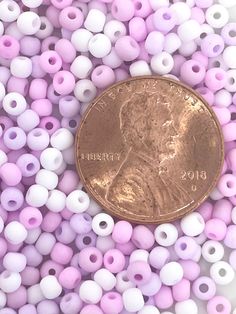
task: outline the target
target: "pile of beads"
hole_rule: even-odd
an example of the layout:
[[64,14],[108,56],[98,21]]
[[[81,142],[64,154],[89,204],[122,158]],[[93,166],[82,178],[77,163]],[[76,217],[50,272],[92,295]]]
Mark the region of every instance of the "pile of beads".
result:
[[[225,314],[236,313],[228,299],[218,293],[217,286],[228,286],[235,278],[236,264],[236,139],[236,43],[236,0],[93,0],[1,0],[0,6],[0,202],[0,314],[127,314],[131,313],[144,314]],[[167,223],[156,226],[133,225],[126,221],[115,220],[103,211],[87,194],[76,173],[73,149],[74,137],[82,116],[89,104],[102,90],[115,82],[129,77],[150,74],[162,75],[183,81],[198,91],[210,104],[218,117],[224,134],[226,157],[220,181],[208,200],[195,212],[174,223]],[[204,309],[200,309],[197,300],[204,301]],[[207,267],[200,266],[204,260]],[[230,254],[225,254],[226,247]]]

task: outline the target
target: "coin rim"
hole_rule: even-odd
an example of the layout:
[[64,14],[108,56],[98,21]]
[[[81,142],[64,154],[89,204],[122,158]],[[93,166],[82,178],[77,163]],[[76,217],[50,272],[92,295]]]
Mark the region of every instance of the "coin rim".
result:
[[[209,197],[210,193],[214,190],[222,172],[223,167],[224,163],[224,151],[225,147],[223,135],[221,126],[217,117],[215,113],[211,107],[203,97],[190,87],[179,81],[171,78],[159,76],[152,75],[146,76],[138,76],[129,78],[118,82],[112,85],[106,89],[92,101],[84,113],[84,114],[76,133],[74,150],[76,163],[76,169],[82,182],[88,193],[102,208],[106,212],[120,219],[124,219],[134,223],[156,224],[160,223],[169,222],[176,220],[183,217],[196,209]],[[107,210],[108,203],[104,202],[102,197],[97,193],[94,190],[86,181],[80,166],[79,157],[78,159],[79,152],[80,134],[83,128],[83,126],[90,112],[95,106],[100,99],[112,89],[118,86],[132,81],[142,80],[144,79],[153,79],[167,82],[176,84],[186,89],[195,95],[199,99],[200,99],[209,111],[213,118],[217,126],[220,137],[221,147],[221,155],[220,166],[216,172],[214,179],[205,193],[198,201],[193,203],[186,212],[174,215],[168,219],[161,219],[149,220],[141,220],[133,219],[129,217],[128,218],[121,214],[114,212],[112,208]]]

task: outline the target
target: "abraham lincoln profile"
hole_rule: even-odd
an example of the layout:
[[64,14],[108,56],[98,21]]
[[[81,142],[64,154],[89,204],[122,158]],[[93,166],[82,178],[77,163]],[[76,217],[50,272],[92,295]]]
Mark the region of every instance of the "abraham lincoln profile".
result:
[[129,98],[121,107],[119,116],[120,122],[120,128],[123,140],[128,152],[116,175],[109,186],[106,195],[107,200],[113,204],[121,211],[131,212],[139,218],[150,215],[154,218],[158,215],[165,215],[175,208],[191,202],[187,193],[175,180],[167,171],[163,171],[162,163],[166,161],[174,167],[173,160],[176,154],[175,149],[175,143],[178,137],[173,121],[170,105],[164,97],[155,93],[151,95],[146,93],[136,93]]

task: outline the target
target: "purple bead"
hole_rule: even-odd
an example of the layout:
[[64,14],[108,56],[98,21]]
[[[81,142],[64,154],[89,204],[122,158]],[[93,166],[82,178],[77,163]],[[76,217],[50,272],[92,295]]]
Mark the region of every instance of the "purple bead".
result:
[[2,207],[6,210],[9,211],[15,211],[17,210],[23,205],[24,199],[23,193],[17,188],[15,187],[8,187],[2,191],[0,198]]
[[213,298],[215,296],[216,292],[216,285],[214,281],[210,278],[205,276],[201,277],[200,277],[193,282],[193,287],[192,285],[193,292],[198,299],[203,300],[209,300]]
[[216,34],[208,34],[201,42],[201,50],[204,55],[208,57],[215,57],[220,55],[224,49],[224,41],[220,35]]
[[9,149],[16,150],[21,149],[26,143],[26,135],[24,131],[18,127],[10,127],[10,128],[6,130],[3,137],[4,143]]
[[18,314],[37,314],[36,307],[34,305],[30,304],[27,304],[23,306],[18,310]]
[[232,249],[236,249],[236,225],[231,225],[229,226],[228,226],[226,234],[224,241],[224,244],[228,247]]
[[23,154],[17,159],[16,163],[17,165],[20,169],[22,173],[22,176],[26,177],[30,177],[34,175],[38,172],[40,168],[40,164],[39,161],[34,155],[30,154]]
[[174,246],[176,253],[180,258],[184,260],[188,260],[192,258],[196,252],[198,246],[194,239],[190,237],[184,236],[182,237],[180,237],[176,242]]
[[83,302],[82,301],[78,295],[78,294],[71,292],[66,294],[65,294],[60,301],[60,309],[61,309],[63,313],[67,314],[74,313],[79,313],[80,309],[81,310]]
[[232,46],[236,45],[236,35],[235,37],[236,31],[236,23],[228,23],[223,27],[221,31],[221,35],[226,45]]
[[69,244],[75,240],[76,235],[75,231],[71,228],[70,223],[67,221],[63,221],[55,231],[55,235],[58,241],[65,244]]
[[157,30],[162,31],[160,32],[166,33],[173,29],[175,26],[177,21],[176,18],[175,12],[169,8],[167,8],[163,7],[163,8],[158,9],[154,14],[153,18],[154,24]]
[[71,217],[70,221],[70,225],[73,230],[78,234],[85,234],[91,231],[92,227],[92,218],[89,214],[85,213],[81,213],[83,214],[75,214]]

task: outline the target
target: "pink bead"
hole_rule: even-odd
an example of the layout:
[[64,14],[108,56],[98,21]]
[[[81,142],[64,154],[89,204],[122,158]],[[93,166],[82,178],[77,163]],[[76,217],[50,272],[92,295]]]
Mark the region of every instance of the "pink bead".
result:
[[121,21],[128,21],[133,17],[135,13],[135,9],[134,4],[131,0],[114,0],[111,7],[111,12],[114,18]]
[[76,55],[76,51],[74,47],[70,41],[66,39],[63,38],[63,39],[58,40],[55,45],[55,51],[59,54],[63,61],[64,62],[70,63],[75,59]]
[[41,225],[43,218],[41,213],[37,208],[31,207],[25,207],[25,208],[21,210],[19,217],[20,222],[24,225],[26,229],[33,229],[38,227]]
[[228,247],[232,249],[236,249],[236,225],[231,225],[229,226],[228,226],[226,234],[224,241],[224,244]]
[[213,206],[210,202],[204,202],[198,209],[198,211],[201,215],[203,217],[204,221],[208,221],[212,216]]
[[4,182],[9,186],[15,186],[19,183],[20,183],[22,176],[21,172],[18,166],[13,163],[6,163],[2,165],[0,169],[0,176],[3,181]]
[[73,267],[67,267],[60,273],[59,278],[59,282],[62,286],[63,287],[67,289],[72,289],[76,288],[79,284],[81,280],[81,275],[79,270]]
[[[123,36],[118,39],[115,44],[115,49],[118,56],[124,61],[131,61],[135,60],[138,56],[140,52],[140,49],[138,43],[130,36]],[[123,48],[126,47],[126,49]]]
[[73,255],[73,250],[69,247],[59,242],[55,244],[52,250],[51,255],[52,260],[60,264],[64,265],[69,263]]
[[170,253],[168,249],[160,246],[157,246],[152,249],[149,255],[149,262],[151,266],[159,270],[169,261],[170,257]]
[[56,92],[61,95],[65,95],[69,94],[74,90],[75,84],[75,79],[73,75],[68,71],[59,71],[54,75],[53,82],[53,86]]
[[80,28],[82,25],[84,21],[84,18],[82,13],[81,10],[77,9],[78,8],[71,6],[69,6],[65,8],[60,12],[59,19],[60,25],[64,28],[70,31],[73,31]]
[[235,176],[232,174],[224,174],[220,179],[218,183],[218,188],[221,193],[225,196],[230,197],[236,194],[236,176]]
[[149,33],[156,30],[154,23],[154,14],[152,14],[148,16],[145,21],[146,21],[147,32]]
[[[138,285],[138,287],[141,291],[144,296],[152,297],[159,292],[160,289],[162,285],[162,283],[159,277],[160,276],[155,273],[151,273],[151,276],[149,280],[146,284]],[[153,298],[153,303],[152,303],[154,306],[154,300]]]
[[48,50],[42,53],[39,60],[40,64],[40,65],[45,72],[50,74],[55,73],[59,71],[62,65],[62,61],[60,56],[59,56],[57,52]]
[[224,141],[227,142],[234,141],[236,138],[236,124],[235,122],[231,122],[227,124],[222,127],[223,137],[224,135]]
[[189,299],[190,297],[191,290],[190,281],[184,278],[178,283],[179,284],[174,285],[172,289],[173,297],[176,302],[179,302],[184,301]]
[[79,253],[79,263],[80,267],[86,271],[90,272],[94,272],[99,269],[102,265],[102,260],[103,262],[102,255],[102,254],[97,248],[93,247],[89,247],[82,249]]
[[204,9],[209,7],[212,6],[212,5],[214,1],[212,0],[195,0],[195,3],[197,7],[202,8]]
[[71,5],[73,0],[51,0],[51,2],[56,8],[61,9],[65,8],[66,7]]
[[218,200],[214,205],[214,209],[213,211],[212,218],[216,218],[221,220],[222,221],[227,225],[231,223],[231,217],[232,207],[233,207],[230,201],[226,199],[221,199],[223,200]]
[[153,233],[145,226],[141,225],[137,226],[133,229],[132,239],[132,241],[138,248],[147,250],[149,249],[153,246],[155,241]]
[[29,81],[27,79],[14,77],[12,77],[14,76],[10,77],[7,83],[7,91],[10,92],[17,92],[24,96],[26,96],[28,92],[29,88]]
[[177,21],[176,18],[175,12],[169,8],[163,7],[162,7],[155,12],[153,17],[154,21],[154,26],[155,24],[156,29],[164,33],[167,33],[172,30],[175,26]]
[[197,7],[193,7],[191,10],[191,19],[193,19],[197,21],[200,25],[204,23],[205,21],[205,15],[203,10]]
[[195,90],[207,101],[209,105],[213,105],[214,100],[214,96],[213,92],[209,89],[205,87],[200,87]]
[[151,269],[148,263],[143,261],[136,261],[129,264],[129,265],[127,269],[127,276],[129,280],[137,285],[139,285],[146,284],[149,280],[151,276]]
[[173,304],[174,300],[173,299],[172,292],[170,287],[166,286],[163,285],[160,289],[158,293],[154,296],[156,306],[161,309],[166,309],[170,308]]
[[187,60],[182,66],[180,70],[180,72],[181,80],[190,85],[190,86],[194,86],[202,82],[204,79],[206,71],[204,67],[200,62],[193,60]]
[[52,5],[51,5],[47,7],[46,12],[46,16],[50,21],[55,28],[59,28],[60,27],[59,16],[60,10],[55,7]]
[[222,296],[216,296],[210,300],[207,304],[207,310],[209,314],[219,314],[217,313],[226,314],[230,314],[232,309],[231,304],[229,301],[229,300]]
[[208,66],[208,57],[204,56],[200,51],[196,51],[192,56],[192,59],[197,61],[200,62],[206,69]]
[[20,48],[21,54],[25,55],[26,56],[31,57],[40,53],[41,43],[39,39],[35,37],[29,36],[24,36],[20,41]]
[[40,123],[39,126],[41,128],[45,129],[49,135],[52,135],[56,130],[60,128],[60,122],[56,118],[51,116],[47,116],[47,117],[42,118]]
[[105,268],[107,268],[110,272],[115,273],[121,272],[124,269],[125,265],[125,257],[119,250],[115,249],[109,249],[104,255],[103,263],[104,263]]
[[107,87],[115,82],[115,74],[113,70],[109,67],[105,65],[102,65],[97,67],[92,71],[91,78],[95,86],[102,89]]
[[109,293],[105,293],[101,299],[100,304],[101,308],[104,312],[106,314],[117,314],[121,312],[123,308],[123,304],[121,295],[119,293],[115,292],[107,292]]
[[129,242],[131,238],[133,229],[131,224],[129,222],[121,220],[116,223],[113,229],[112,236],[113,240],[117,243],[123,244]]
[[18,314],[37,314],[36,307],[34,305],[30,304],[27,304],[23,306],[19,309]]
[[46,81],[47,80],[41,79],[33,79],[30,84],[29,93],[30,97],[34,100],[42,99],[46,98],[47,93],[47,89],[48,85]]
[[173,68],[171,73],[174,75],[178,76],[180,75],[180,71],[182,66],[186,61],[186,58],[183,56],[178,54],[173,56],[174,64]]
[[102,310],[96,305],[87,305],[85,306],[84,306],[80,312],[80,314],[104,314]]
[[71,170],[65,170],[63,174],[61,175],[58,186],[59,190],[67,194],[68,194],[74,190],[75,190],[79,183],[79,179],[77,174],[75,171]]
[[62,219],[60,214],[48,211],[45,215],[44,215],[41,227],[43,231],[48,232],[54,232],[60,224]]
[[227,227],[224,221],[221,220],[216,218],[212,218],[214,219],[211,219],[206,222],[205,229],[204,231],[207,237],[212,240],[220,241],[224,239],[226,234],[227,228]]
[[132,37],[138,42],[142,41],[146,39],[147,33],[146,24],[143,18],[139,17],[135,17],[130,20],[129,23],[129,33],[131,37]]
[[231,118],[231,116],[230,112],[228,108],[213,106],[212,107],[212,108],[214,111],[221,125],[224,125],[230,122]]
[[38,269],[34,267],[26,266],[26,267],[21,273],[22,281],[22,285],[27,286],[32,286],[38,283],[40,279],[40,274]]
[[227,80],[226,73],[225,71],[219,68],[211,68],[206,72],[205,81],[206,86],[213,91],[216,91],[222,89],[225,85]]
[[19,55],[20,46],[19,42],[13,37],[8,35],[4,35],[0,37],[0,57],[7,59],[12,59]]
[[48,275],[52,275],[57,277],[58,278],[60,274],[63,270],[63,266],[60,264],[51,260],[48,260],[42,264],[40,269],[40,273],[41,277],[44,277]]
[[124,255],[130,255],[136,248],[136,246],[130,241],[128,242],[123,244],[117,243],[116,245],[116,249],[120,250]]
[[37,99],[31,103],[31,109],[35,111],[40,117],[46,116],[50,116],[52,112],[52,103],[47,99]]
[[184,274],[184,278],[189,280],[192,281],[198,278],[198,277],[200,273],[200,268],[199,264],[193,261],[189,260],[180,260],[179,262],[183,269]]
[[10,308],[14,309],[18,309],[24,305],[26,304],[27,300],[27,291],[25,287],[24,286],[20,286],[15,292],[9,293],[7,295],[7,304]]

